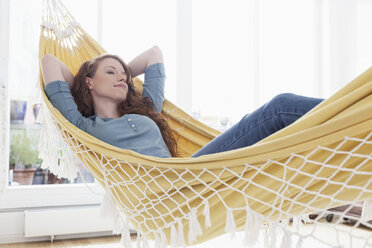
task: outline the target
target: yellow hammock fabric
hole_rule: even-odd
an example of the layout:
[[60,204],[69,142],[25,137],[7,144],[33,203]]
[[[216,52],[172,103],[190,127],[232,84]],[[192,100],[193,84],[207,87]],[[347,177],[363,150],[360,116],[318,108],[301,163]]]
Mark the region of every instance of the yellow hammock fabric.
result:
[[[70,148],[107,191],[107,204],[113,201],[116,206],[113,211],[119,211],[118,219],[123,220],[118,228],[127,239],[128,221],[138,232],[140,239],[154,239],[159,246],[169,244],[174,247],[203,242],[227,232],[246,230],[246,244],[255,244],[261,223],[274,230],[276,223],[282,224],[296,218],[344,204],[351,204],[372,198],[372,154],[372,69],[369,69],[331,97],[327,99],[295,123],[252,146],[231,151],[194,158],[187,158],[220,133],[197,121],[167,100],[163,104],[163,114],[167,119],[178,140],[178,146],[183,158],[174,158],[164,159],[142,155],[132,151],[120,149],[103,142],[80,130],[65,119],[51,104],[44,93],[43,98],[60,133]],[[87,34],[62,5],[60,1],[48,1],[45,8],[40,39],[40,59],[46,54],[53,54],[60,59],[75,73],[82,62],[106,52],[98,43]],[[297,232],[293,234],[299,243],[307,237]],[[125,244],[128,248],[131,242],[126,239]],[[358,223],[369,224],[358,218]],[[281,225],[281,229],[286,232],[286,228]],[[274,237],[268,240],[275,243]]]

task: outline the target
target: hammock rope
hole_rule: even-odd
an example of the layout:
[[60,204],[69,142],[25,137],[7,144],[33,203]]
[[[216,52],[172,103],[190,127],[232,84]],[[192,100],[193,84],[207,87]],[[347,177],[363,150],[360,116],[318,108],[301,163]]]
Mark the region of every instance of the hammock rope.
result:
[[[362,218],[350,214],[348,210],[364,201],[364,210],[371,210],[372,183],[372,67],[293,124],[250,147],[194,158],[188,157],[220,133],[199,122],[168,101],[164,102],[162,113],[166,118],[177,139],[182,157],[165,159],[142,155],[132,151],[120,149],[103,142],[80,130],[69,122],[53,107],[44,93],[43,130],[40,150],[44,159],[42,167],[47,167],[58,176],[73,178],[77,175],[76,163],[82,162],[105,190],[102,213],[116,219],[114,232],[122,234],[123,247],[132,247],[129,229],[137,230],[137,244],[148,248],[148,240],[155,240],[155,247],[182,247],[207,241],[224,233],[245,232],[244,245],[256,245],[262,235],[266,247],[275,247],[278,242],[285,248],[295,244],[299,247],[309,238],[331,246],[342,245],[343,241],[320,237],[317,232],[305,233],[301,229],[310,225],[316,228],[325,225],[348,240],[360,240],[358,247],[372,246],[372,234],[362,236],[352,231],[360,225],[372,228],[369,221],[372,211],[363,212]],[[40,58],[49,53],[59,57],[75,74],[82,62],[102,54],[106,51],[84,31],[59,0],[45,0],[40,40]],[[349,204],[348,209],[337,214],[341,217],[333,223],[322,223],[325,216],[332,212],[326,209]],[[348,231],[341,224],[343,218],[354,219],[356,224]],[[309,219],[311,213],[317,213],[317,218]],[[141,91],[141,82],[136,78],[136,84]],[[43,93],[42,77],[40,85]]]

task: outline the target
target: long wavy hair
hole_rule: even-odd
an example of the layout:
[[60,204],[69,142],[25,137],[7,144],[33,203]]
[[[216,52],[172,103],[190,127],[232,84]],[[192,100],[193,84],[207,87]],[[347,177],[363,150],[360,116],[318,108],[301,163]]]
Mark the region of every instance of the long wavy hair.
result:
[[117,60],[123,67],[127,75],[128,94],[126,98],[118,107],[119,114],[122,116],[126,114],[135,114],[144,115],[150,118],[156,123],[160,130],[163,138],[172,156],[174,157],[178,156],[177,151],[177,144],[175,139],[167,122],[161,114],[156,111],[152,102],[149,97],[145,97],[136,90],[133,81],[129,68],[121,58],[115,55],[109,54],[104,54],[92,60],[87,61],[82,64],[77,74],[75,75],[72,90],[72,94],[80,112],[83,116],[88,117],[94,114],[93,100],[88,86],[86,83],[86,77],[93,77],[101,61],[107,58],[112,58]]

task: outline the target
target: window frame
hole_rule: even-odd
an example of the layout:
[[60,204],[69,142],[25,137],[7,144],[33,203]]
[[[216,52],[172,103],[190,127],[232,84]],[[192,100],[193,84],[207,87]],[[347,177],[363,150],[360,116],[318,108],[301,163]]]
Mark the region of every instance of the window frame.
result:
[[[0,161],[0,211],[15,209],[22,209],[40,207],[66,206],[99,204],[102,200],[104,191],[98,183],[80,184],[41,185],[23,186],[8,186],[9,168],[9,146],[10,124],[10,103],[8,82],[9,74],[9,39],[0,39],[0,81],[1,85],[0,92],[0,102],[1,106],[0,119],[0,133],[1,141],[0,146],[2,159]],[[9,37],[10,15],[10,0],[0,0],[0,32],[3,37]]]

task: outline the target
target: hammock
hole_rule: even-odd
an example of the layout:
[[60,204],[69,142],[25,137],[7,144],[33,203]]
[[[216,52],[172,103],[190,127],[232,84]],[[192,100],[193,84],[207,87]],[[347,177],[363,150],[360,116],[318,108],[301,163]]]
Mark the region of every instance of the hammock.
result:
[[[73,178],[77,175],[77,159],[82,162],[105,189],[104,213],[116,219],[114,233],[122,233],[122,242],[125,247],[131,247],[130,229],[137,230],[137,245],[145,248],[149,240],[155,240],[155,247],[177,247],[204,242],[225,233],[233,233],[245,230],[244,245],[255,245],[262,234],[266,245],[272,247],[279,243],[285,248],[294,243],[299,247],[308,237],[331,246],[339,246],[345,242],[349,245],[356,240],[361,241],[357,247],[370,247],[372,234],[362,236],[353,231],[360,225],[371,227],[367,220],[371,218],[370,201],[372,197],[372,68],[371,68],[291,125],[250,147],[194,158],[187,158],[220,133],[194,119],[166,99],[162,111],[177,139],[181,158],[160,158],[145,156],[129,150],[120,149],[103,142],[80,130],[69,122],[52,105],[43,93],[46,109],[40,150],[44,159],[43,165],[59,176]],[[75,20],[59,0],[47,0],[44,6],[40,40],[40,59],[47,53],[58,56],[75,74],[82,62],[106,52]],[[342,205],[349,205],[346,209],[338,213],[339,218],[332,223],[322,223],[329,209]],[[323,238],[314,230],[324,224],[332,229],[338,238]],[[364,200],[363,217],[351,215],[349,210],[358,205]],[[355,219],[355,224],[348,230],[341,224],[344,218]],[[311,225],[314,229],[309,233],[301,232],[302,228]],[[141,80],[135,79],[140,88]],[[43,92],[43,82],[40,86]]]

